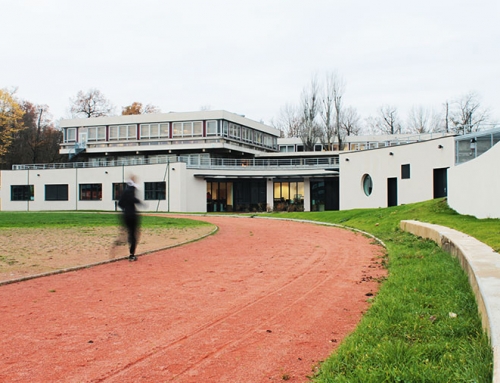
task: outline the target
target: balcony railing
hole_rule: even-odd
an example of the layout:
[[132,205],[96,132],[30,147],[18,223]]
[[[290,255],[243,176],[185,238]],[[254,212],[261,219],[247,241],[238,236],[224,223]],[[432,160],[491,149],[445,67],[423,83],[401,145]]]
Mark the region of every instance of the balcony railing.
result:
[[187,168],[204,169],[238,169],[245,170],[256,169],[287,168],[300,169],[321,168],[338,167],[339,163],[338,157],[278,159],[241,159],[219,158],[208,158],[200,156],[161,156],[163,157],[141,158],[134,158],[106,161],[102,160],[94,162],[79,162],[36,164],[25,164],[13,165],[12,170],[33,170],[56,169],[89,168],[142,165],[161,164],[180,162],[186,163]]

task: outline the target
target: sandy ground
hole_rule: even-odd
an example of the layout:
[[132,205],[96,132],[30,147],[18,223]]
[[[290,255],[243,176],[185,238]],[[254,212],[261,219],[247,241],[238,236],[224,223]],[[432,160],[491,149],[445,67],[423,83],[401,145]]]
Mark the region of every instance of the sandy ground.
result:
[[[381,265],[385,251],[370,238],[342,229],[305,223],[252,218],[198,217],[219,226],[218,232],[201,240],[140,256],[137,262],[120,261],[0,286],[0,309],[2,321],[0,328],[0,382],[115,382],[126,383],[149,382],[220,383],[307,382],[322,361],[328,357],[359,322],[386,271]],[[88,253],[88,240],[79,239],[78,232],[76,242],[81,244],[75,255]],[[116,233],[110,233],[103,245],[102,258],[107,256],[106,246]],[[48,244],[46,249],[53,249],[46,258],[56,259],[59,251]]]
[[[67,229],[0,229],[0,282],[2,282],[44,273],[101,262],[114,258],[124,257],[128,255],[128,248],[126,244],[126,237],[120,228],[113,227],[103,227],[105,228]],[[137,253],[145,253],[170,247],[204,236],[214,230],[214,226],[204,226],[199,228],[181,229],[142,229],[139,243],[137,249]],[[118,239],[119,245],[114,245]]]

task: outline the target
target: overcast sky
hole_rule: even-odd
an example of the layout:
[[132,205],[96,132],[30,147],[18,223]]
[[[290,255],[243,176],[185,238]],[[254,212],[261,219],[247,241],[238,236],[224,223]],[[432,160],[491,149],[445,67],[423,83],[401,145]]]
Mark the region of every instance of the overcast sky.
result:
[[279,116],[280,109],[287,104],[299,104],[301,92],[315,74],[321,82],[327,72],[337,72],[345,82],[345,104],[356,108],[363,118],[376,115],[382,105],[396,106],[402,118],[414,105],[441,110],[444,102],[454,100],[471,91],[478,93],[482,106],[490,108],[495,122],[500,120],[500,0],[422,0],[416,1],[392,0],[254,0],[250,1],[160,0],[0,0],[0,88],[18,88],[17,97],[38,104],[47,104],[55,119],[69,116],[70,97],[75,97],[78,91],[97,87],[116,107],[116,112],[135,101],[158,106],[163,111],[195,111],[203,108],[222,109],[268,123]]

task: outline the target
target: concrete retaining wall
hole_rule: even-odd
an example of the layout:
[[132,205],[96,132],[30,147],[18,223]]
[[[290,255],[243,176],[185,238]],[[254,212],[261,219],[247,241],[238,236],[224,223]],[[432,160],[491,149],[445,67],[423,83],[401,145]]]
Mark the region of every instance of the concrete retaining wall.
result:
[[458,258],[469,279],[470,284],[475,295],[484,330],[488,333],[493,352],[494,363],[493,382],[500,383],[500,255],[490,247],[472,237],[458,231],[443,226],[407,220],[400,223],[401,229],[423,238],[431,239],[447,252]]

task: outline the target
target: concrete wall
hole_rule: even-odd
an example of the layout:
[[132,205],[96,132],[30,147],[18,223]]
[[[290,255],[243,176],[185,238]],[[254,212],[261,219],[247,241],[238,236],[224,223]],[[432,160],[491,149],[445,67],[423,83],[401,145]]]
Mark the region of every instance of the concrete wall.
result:
[[499,200],[500,192],[500,180],[498,166],[500,162],[500,147],[497,143],[489,150],[477,158],[465,163],[460,164],[450,170],[448,176],[449,189],[448,202],[449,206],[461,214],[468,215],[472,215],[478,218],[500,218],[500,204]]
[[[340,153],[340,209],[345,210],[357,208],[370,208],[387,207],[388,192],[387,179],[393,177],[397,179],[398,205],[417,202],[432,199],[434,195],[433,180],[433,169],[453,167],[454,163],[454,137],[445,137],[428,141],[356,152]],[[373,181],[373,190],[370,196],[364,194],[362,182],[364,174],[369,174]],[[402,164],[410,164],[410,179],[401,179],[401,168]]]

